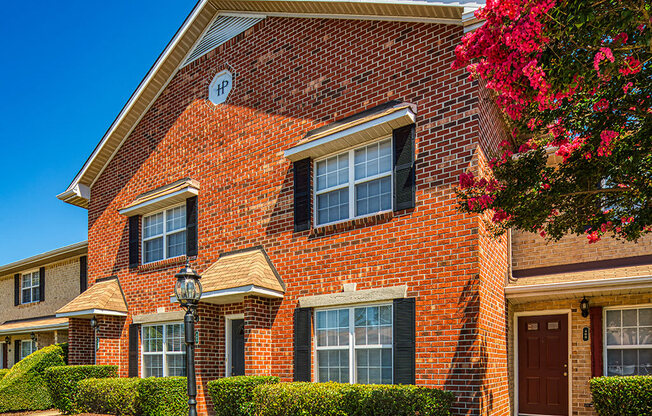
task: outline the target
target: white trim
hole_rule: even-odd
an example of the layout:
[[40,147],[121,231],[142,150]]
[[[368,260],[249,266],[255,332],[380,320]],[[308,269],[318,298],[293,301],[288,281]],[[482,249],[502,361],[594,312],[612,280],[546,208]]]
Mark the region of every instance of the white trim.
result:
[[518,357],[518,317],[528,316],[567,315],[568,347],[567,353],[568,377],[568,415],[572,415],[572,386],[573,376],[572,359],[572,309],[561,309],[557,310],[549,310],[531,311],[515,312],[513,319],[514,342],[513,346],[514,350],[514,364],[513,368],[514,386],[514,416],[525,416],[519,412],[519,389],[518,366],[519,362]]
[[[182,356],[184,358],[183,362],[186,363],[185,359],[186,353],[182,351],[174,351],[172,352],[168,351],[167,340],[167,327],[174,325],[181,325],[181,330],[182,346],[185,345],[185,329],[183,321],[170,321],[166,322],[150,323],[141,325],[140,332],[140,360],[141,364],[139,372],[139,377],[144,378],[145,363],[144,360],[145,355],[162,355],[162,373],[161,377],[168,377],[167,358],[168,355]],[[145,353],[144,349],[144,329],[150,327],[155,327],[159,326],[163,327],[162,338],[162,351]],[[186,375],[187,373],[187,367],[186,369]]]
[[612,289],[616,290],[620,289],[624,290],[640,288],[651,288],[652,280],[651,274],[646,276],[615,278],[565,282],[548,283],[528,285],[510,286],[505,287],[505,294],[508,299],[527,297],[557,295],[569,295],[579,293],[600,292],[608,289]]
[[[35,303],[41,302],[40,296],[41,280],[40,272],[40,268],[24,272],[20,274],[20,305],[27,305]],[[24,291],[29,290],[30,296],[30,301],[25,303],[24,298]],[[29,275],[29,280],[30,284],[29,288],[24,286],[24,278]],[[38,273],[38,285],[34,285],[34,275]],[[34,289],[38,289],[38,300],[34,300]]]
[[[618,350],[635,349],[652,349],[652,345],[644,344],[611,346],[611,349],[607,344],[607,320],[606,316],[608,311],[616,310],[643,309],[652,307],[652,303],[645,303],[647,304],[630,305],[610,306],[602,308],[602,331],[603,361],[603,375],[607,376],[608,373],[607,368],[607,355],[608,349]],[[641,327],[637,324],[637,328]],[[621,329],[622,327],[622,321],[621,323]]]
[[[143,216],[141,221],[140,240],[142,259],[141,264],[144,265],[160,261],[178,257],[182,257],[186,255],[186,248],[184,248],[184,253],[174,256],[170,256],[168,252],[168,238],[173,235],[178,234],[182,232],[186,232],[186,239],[188,238],[187,231],[187,215],[185,203],[179,203],[154,211]],[[162,234],[158,234],[147,238],[145,238],[145,219],[159,214],[162,214],[163,218],[162,220],[163,230]],[[167,230],[168,211],[182,207],[184,208],[184,226],[171,232]],[[163,257],[149,261],[145,261],[146,257],[145,243],[160,238],[162,238]]]
[[244,320],[244,313],[239,313],[237,314],[229,314],[224,316],[225,322],[225,358],[226,356],[225,365],[225,377],[230,377],[231,375],[229,369],[231,368],[232,356],[232,345],[231,341],[232,321],[241,319]]
[[82,242],[76,243],[30,257],[11,263],[5,265],[0,268],[0,275],[7,274],[7,271],[29,266],[33,264],[48,264],[52,258],[78,251],[82,249],[87,249],[88,244],[87,240]]
[[[205,292],[202,296],[201,300],[222,298],[229,296],[251,294],[257,294],[264,297],[279,298],[284,298],[284,293],[273,290],[264,288],[254,285],[247,285],[238,287],[218,290]],[[176,296],[172,296],[169,300],[173,303],[177,302]]]
[[178,204],[180,200],[199,195],[199,190],[192,185],[188,185],[183,189],[179,190],[167,195],[163,195],[148,201],[135,205],[135,206],[119,210],[119,214],[127,216],[132,216],[132,215],[149,213],[150,207],[157,206],[170,202],[170,208],[174,205]]
[[68,329],[68,322],[63,324],[55,324],[43,325],[31,327],[16,329],[12,329],[0,330],[0,334],[19,334],[35,332],[48,332],[52,331]]
[[74,311],[70,312],[58,313],[57,312],[56,317],[77,317],[95,315],[118,316],[127,316],[127,313],[123,312],[115,311],[100,309],[87,309],[89,310]]
[[[283,12],[269,12],[265,11],[265,17],[272,17],[297,18],[330,19],[353,20],[363,20],[380,21],[399,22],[418,23],[439,24],[459,26],[465,25],[463,20],[452,18],[434,18],[414,16],[394,16],[372,15],[341,14],[325,13],[305,13]],[[226,11],[226,13],[236,13],[234,12]]]

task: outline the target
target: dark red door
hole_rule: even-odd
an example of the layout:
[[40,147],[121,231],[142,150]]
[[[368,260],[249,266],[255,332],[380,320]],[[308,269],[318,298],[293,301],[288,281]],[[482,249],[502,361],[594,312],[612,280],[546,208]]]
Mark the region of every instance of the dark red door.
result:
[[519,414],[568,416],[568,328],[567,315],[549,315],[547,316],[530,316],[518,318],[518,398]]
[[7,367],[8,369],[8,344],[6,343],[4,344],[2,344],[2,368],[6,369]]

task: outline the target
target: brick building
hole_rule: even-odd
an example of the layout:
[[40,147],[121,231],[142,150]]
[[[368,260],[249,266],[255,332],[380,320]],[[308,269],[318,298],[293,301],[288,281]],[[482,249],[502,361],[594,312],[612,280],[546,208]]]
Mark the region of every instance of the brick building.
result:
[[[89,290],[67,306],[72,363],[86,363],[95,347],[97,363],[118,363],[122,376],[161,376],[185,374],[181,326],[183,313],[173,298],[174,275],[188,259],[203,276],[204,295],[199,308],[197,366],[201,411],[212,411],[204,389],[210,379],[237,374],[272,374],[290,380],[374,383],[413,383],[447,389],[456,393],[455,413],[505,415],[517,411],[513,322],[526,311],[578,309],[578,291],[554,308],[537,304],[546,296],[522,297],[522,286],[545,286],[547,273],[566,280],[530,252],[540,241],[521,236],[490,239],[481,218],[457,212],[455,190],[459,174],[468,169],[481,170],[504,134],[500,116],[480,86],[463,71],[450,69],[456,44],[477,22],[471,16],[477,2],[370,1],[366,2],[297,1],[293,2],[202,0],[198,4],[119,115],[72,183],[58,198],[89,210]],[[571,391],[574,412],[585,410],[579,387]],[[641,295],[630,302],[649,303],[649,285],[638,285]],[[100,323],[94,334],[88,321],[94,316]],[[577,366],[590,364],[593,349]],[[558,399],[545,395],[546,405]],[[578,344],[579,355],[589,348]],[[649,254],[650,245],[638,245]]]
[[0,322],[0,368],[9,368],[36,350],[60,342],[66,342],[68,335],[68,318],[55,316],[57,310],[73,299],[87,288],[87,241],[60,248],[8,264],[0,266]]

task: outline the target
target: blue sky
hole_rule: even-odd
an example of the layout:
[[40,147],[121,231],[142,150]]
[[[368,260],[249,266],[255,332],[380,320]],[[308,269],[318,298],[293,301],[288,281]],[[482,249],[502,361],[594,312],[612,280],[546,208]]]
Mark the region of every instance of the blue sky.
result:
[[39,0],[31,2],[4,2],[3,7],[3,23],[0,27],[0,48],[4,61],[0,68],[0,142],[2,146],[0,169],[2,188],[0,192],[0,265],[87,239],[87,210],[58,201],[56,195],[65,190],[146,73],[194,6],[196,0],[120,0],[105,2],[69,0],[57,2]]

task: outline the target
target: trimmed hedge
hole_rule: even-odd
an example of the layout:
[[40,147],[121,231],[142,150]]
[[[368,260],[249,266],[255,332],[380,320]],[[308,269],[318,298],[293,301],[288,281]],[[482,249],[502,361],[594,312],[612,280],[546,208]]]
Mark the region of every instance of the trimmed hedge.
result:
[[45,369],[55,366],[61,366],[65,364],[65,352],[63,343],[49,346],[37,351],[15,364],[0,381],[0,413],[13,411],[42,410],[52,408],[52,401],[44,377]]
[[607,416],[652,415],[652,376],[630,376],[626,377],[604,377],[594,378],[590,380],[590,387],[596,412],[601,416]]
[[0,379],[4,378],[4,377],[9,371],[9,369],[0,369]]
[[117,377],[117,366],[111,365],[79,365],[75,366],[67,366],[53,367],[46,369],[44,376],[54,405],[61,413],[70,414],[73,410],[74,401],[77,394],[77,386],[79,381],[90,378],[112,378]]
[[184,416],[188,414],[187,377],[165,377],[163,378],[150,378],[142,379],[138,387],[140,402],[140,407],[143,416]]
[[258,385],[253,392],[253,411],[258,416],[292,416],[296,415],[329,416],[440,416],[450,415],[450,408],[454,398],[453,394],[441,390],[410,385],[357,385],[333,383],[283,383]]
[[238,376],[224,378],[208,382],[208,391],[213,402],[216,416],[245,416],[250,415],[250,408],[253,395],[253,391],[258,385],[265,384],[275,384],[279,383],[279,378],[271,376]]
[[78,382],[77,387],[78,391],[74,405],[74,411],[84,413],[99,413],[117,415],[129,415],[133,416],[140,415],[140,398],[138,390],[138,386],[142,379],[138,378],[105,378],[99,379],[89,378]]

